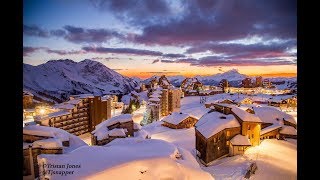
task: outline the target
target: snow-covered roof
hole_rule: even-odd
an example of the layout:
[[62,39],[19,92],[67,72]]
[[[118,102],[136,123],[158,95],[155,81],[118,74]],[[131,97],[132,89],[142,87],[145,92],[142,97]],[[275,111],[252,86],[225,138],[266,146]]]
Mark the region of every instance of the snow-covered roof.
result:
[[73,104],[71,105],[76,105],[80,103],[81,101],[81,99],[74,99],[70,100],[64,103]]
[[282,127],[282,126],[278,124],[274,124],[272,125],[267,127],[261,130],[260,135],[262,135],[277,129]]
[[93,98],[94,97],[93,94],[80,94],[78,95],[72,95],[69,97],[78,98],[84,99],[87,98]]
[[[81,168],[74,168],[74,172],[70,178],[75,179],[141,179],[141,177],[145,175],[146,179],[214,179],[209,173],[202,171],[195,159],[188,159],[193,156],[189,152],[181,150],[181,154],[185,154],[183,159],[177,160],[176,156],[180,150],[173,144],[162,140],[134,138],[120,138],[122,139],[111,141],[112,145],[106,144],[109,146],[92,146],[79,148],[67,154],[61,154],[57,155],[51,154],[42,154],[38,156],[38,160],[39,164],[45,163],[52,164],[81,164]],[[49,174],[45,175],[50,179],[61,179],[61,174]],[[48,170],[51,168],[47,168],[43,170]],[[141,172],[147,172],[144,174]]]
[[280,130],[280,134],[293,135],[297,135],[297,131],[294,127],[290,126],[287,126],[286,125],[282,126],[282,129]]
[[170,115],[169,115],[162,119],[162,121],[172,124],[177,125],[189,117],[190,117],[190,115],[183,113],[174,112]]
[[117,116],[115,116],[113,117],[104,121],[96,126],[96,130],[100,128],[101,127],[106,127],[110,126],[119,122],[119,123],[123,123],[131,121],[133,121],[132,116],[132,114],[121,114]]
[[54,106],[54,108],[61,109],[65,109],[70,110],[74,108],[75,106],[76,105],[72,104],[66,102],[64,103],[58,104]]
[[41,115],[36,117],[36,121],[46,120],[46,119],[50,118],[57,117],[65,115],[67,115],[72,114],[67,110],[61,110],[56,112],[55,112],[47,114],[48,115]]
[[214,90],[200,90],[199,93],[210,93]]
[[23,92],[23,96],[34,96],[31,92],[27,91],[24,90]]
[[240,127],[240,125],[236,118],[232,115],[227,115],[215,111],[207,114],[206,114],[201,118],[199,120],[196,124],[196,128],[204,137],[209,138],[224,129],[229,128]]
[[[87,144],[78,137],[63,130],[58,128],[44,126],[34,125],[28,125],[30,126],[25,126],[23,129],[23,134],[25,134],[39,136],[49,137],[50,140],[45,141],[43,140],[39,141],[41,142],[36,141],[32,144],[40,145],[38,144],[45,146],[51,146],[54,141],[54,140],[51,139],[54,139],[61,142],[65,141],[69,141],[69,147],[63,147],[63,151],[66,153],[72,151],[77,148],[83,146],[87,146]],[[42,145],[45,144],[48,143],[48,145]],[[34,143],[37,142],[39,143]]]
[[153,101],[156,102],[160,101],[160,99],[156,97],[152,97],[154,98],[150,98],[149,101]]
[[[294,124],[297,124],[293,116],[284,112],[281,111],[274,107],[273,107],[267,106],[269,107],[255,107],[253,108],[255,112],[255,113],[263,122],[268,123],[274,123],[278,124],[281,119],[282,121],[283,117],[285,120]],[[275,120],[278,118],[279,121]]]
[[157,90],[152,92],[154,94],[162,94],[162,91],[161,90]]
[[206,108],[203,106],[199,107],[194,107],[186,109],[181,110],[181,112],[188,114],[195,117],[196,119],[200,119],[200,118],[211,110],[210,108]]
[[236,106],[233,106],[231,110],[234,114],[235,114],[242,120],[246,122],[256,122],[260,123],[262,122],[260,118],[254,114],[252,114],[244,110],[243,110]]
[[188,90],[189,93],[193,93],[198,91],[197,90]]
[[109,136],[120,136],[125,137],[126,136],[126,132],[128,132],[127,129],[119,128],[114,128],[116,129],[109,130],[108,133]]
[[109,100],[114,98],[110,95],[106,95],[101,97],[101,101],[104,101]]
[[239,134],[237,135],[230,140],[230,142],[232,145],[245,146],[251,146],[251,144],[248,138],[246,137],[248,136],[244,136]]
[[158,98],[162,96],[158,94],[157,94],[153,94],[149,96],[152,98]]
[[32,147],[37,148],[37,147],[47,149],[51,149],[62,148],[63,146],[61,140],[54,138],[50,138],[46,139],[40,140],[33,142]]
[[46,126],[30,125],[32,126],[25,126],[23,129],[23,134],[32,135],[47,137],[55,137],[54,133],[53,132],[53,131],[48,130]]
[[268,101],[273,102],[282,102],[284,100],[290,99],[294,97],[294,95],[276,95],[278,96],[273,96],[269,97],[272,99],[268,99]]
[[[108,130],[108,126],[110,126],[119,122],[119,123],[130,122],[128,121],[133,121],[132,116],[131,114],[121,114],[121,115],[113,117],[110,119],[104,121],[96,126],[96,129],[93,131],[92,132],[93,135],[97,136],[97,139],[100,140],[107,138],[112,130]],[[116,129],[115,131],[117,131]]]
[[242,101],[247,100],[252,101],[252,99],[247,97],[239,97],[238,99],[238,97],[234,99],[233,98],[233,102],[237,103],[241,103]]

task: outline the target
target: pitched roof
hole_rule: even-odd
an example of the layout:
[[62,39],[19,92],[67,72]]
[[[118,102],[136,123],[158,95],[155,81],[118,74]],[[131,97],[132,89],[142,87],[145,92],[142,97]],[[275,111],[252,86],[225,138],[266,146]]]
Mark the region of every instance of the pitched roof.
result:
[[215,111],[213,112],[206,114],[201,118],[199,120],[196,124],[196,128],[204,137],[209,138],[224,129],[229,128],[240,127],[240,125],[236,118],[235,119],[234,115],[225,115],[222,113],[220,113]]
[[260,118],[257,115],[253,114],[250,113],[244,110],[243,110],[236,106],[233,106],[231,110],[234,114],[235,114],[242,120],[246,122],[256,122],[260,123],[262,122]]
[[280,131],[280,134],[293,135],[297,135],[297,131],[294,127],[290,126],[286,126],[284,125]]
[[236,145],[241,146],[239,145],[244,146],[251,146],[251,144],[248,138],[246,137],[248,136],[244,136],[239,134],[237,135],[230,140],[230,142],[232,145]]
[[260,135],[262,135],[277,129],[281,128],[282,126],[277,124],[273,124],[273,125],[267,127],[261,130]]
[[172,124],[177,125],[189,117],[190,117],[190,115],[183,113],[173,112],[172,114],[167,116],[163,119],[162,120],[162,121]]

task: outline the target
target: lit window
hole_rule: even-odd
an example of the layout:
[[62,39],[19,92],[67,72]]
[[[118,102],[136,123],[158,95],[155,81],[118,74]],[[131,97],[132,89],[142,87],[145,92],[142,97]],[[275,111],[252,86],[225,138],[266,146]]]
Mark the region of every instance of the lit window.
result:
[[226,145],[228,146],[230,144],[229,141],[226,141]]
[[244,151],[244,147],[243,146],[239,146],[238,149],[238,151]]
[[230,131],[227,131],[226,135],[227,137],[230,136]]
[[250,125],[248,125],[248,130],[250,130]]
[[218,150],[220,150],[220,147],[217,147]]

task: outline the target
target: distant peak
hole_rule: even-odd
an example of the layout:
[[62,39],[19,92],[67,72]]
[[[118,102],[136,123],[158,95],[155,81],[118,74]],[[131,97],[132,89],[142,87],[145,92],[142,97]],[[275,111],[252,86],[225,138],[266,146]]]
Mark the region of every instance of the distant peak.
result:
[[232,73],[236,73],[240,74],[238,70],[239,69],[233,69],[229,70],[223,73],[229,73],[227,74]]
[[70,63],[76,63],[76,62],[70,59],[59,59],[57,60],[50,60],[46,63],[53,63],[57,62]]

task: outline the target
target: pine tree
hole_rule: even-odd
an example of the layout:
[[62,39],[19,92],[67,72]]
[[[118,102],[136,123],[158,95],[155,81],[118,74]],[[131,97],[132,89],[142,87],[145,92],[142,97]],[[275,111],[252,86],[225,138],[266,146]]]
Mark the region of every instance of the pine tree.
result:
[[153,111],[151,109],[150,114],[148,120],[148,124],[153,122],[154,118]]

